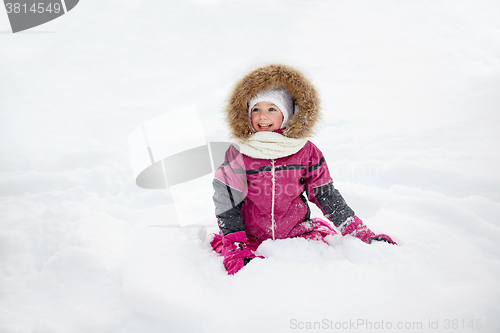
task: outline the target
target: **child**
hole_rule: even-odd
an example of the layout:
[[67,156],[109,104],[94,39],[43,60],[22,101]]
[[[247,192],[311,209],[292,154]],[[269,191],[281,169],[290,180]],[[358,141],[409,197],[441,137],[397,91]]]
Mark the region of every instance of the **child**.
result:
[[215,236],[211,244],[215,251],[225,256],[223,262],[228,274],[234,274],[256,256],[253,252],[265,239],[279,239],[297,237],[322,240],[328,235],[335,235],[337,231],[328,223],[318,218],[311,218],[307,198],[319,207],[325,216],[345,235],[350,234],[367,243],[374,241],[383,241],[396,244],[390,237],[384,234],[376,235],[364,225],[334,187],[325,159],[319,149],[307,139],[311,135],[319,117],[319,101],[315,88],[299,71],[284,65],[268,65],[252,71],[236,84],[230,96],[226,109],[226,118],[236,145],[230,146],[226,152],[224,163],[217,170],[213,181],[215,210],[221,234]]

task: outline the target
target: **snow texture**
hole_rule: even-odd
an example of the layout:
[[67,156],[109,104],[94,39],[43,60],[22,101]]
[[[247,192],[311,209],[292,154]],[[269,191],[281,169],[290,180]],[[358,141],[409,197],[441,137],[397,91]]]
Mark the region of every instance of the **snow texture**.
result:
[[[7,15],[0,13],[0,333],[37,332],[281,332],[314,331],[347,331],[439,332],[497,332],[500,309],[500,112],[500,4],[497,0],[379,1],[248,1],[201,0],[195,1],[85,0],[63,17],[25,32],[11,34]],[[317,86],[323,105],[322,126],[312,140],[324,153],[336,185],[354,211],[376,233],[388,233],[400,246],[378,243],[368,245],[351,237],[331,237],[328,244],[300,239],[265,241],[257,251],[267,259],[255,259],[234,276],[228,276],[209,243],[217,225],[205,228],[178,228],[173,203],[168,190],[144,190],[134,184],[126,140],[132,130],[149,119],[190,104],[196,104],[207,141],[226,141],[229,133],[223,123],[222,107],[232,84],[255,66],[281,61],[301,69]],[[189,135],[190,120],[172,125]],[[212,198],[193,198],[193,210],[197,202]]]

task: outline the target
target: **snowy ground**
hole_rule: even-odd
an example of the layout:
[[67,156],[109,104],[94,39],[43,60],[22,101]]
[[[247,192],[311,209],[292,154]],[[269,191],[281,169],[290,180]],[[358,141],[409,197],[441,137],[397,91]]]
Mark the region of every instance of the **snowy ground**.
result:
[[[0,332],[261,332],[334,331],[456,332],[497,332],[500,309],[500,116],[500,3],[496,1],[216,1],[84,1],[63,17],[23,33],[11,34],[6,12],[0,11]],[[321,93],[324,114],[322,126],[313,140],[324,152],[337,187],[355,211],[373,231],[390,234],[400,246],[378,243],[369,246],[353,238],[332,239],[331,246],[297,239],[264,243],[258,251],[268,259],[253,261],[232,278],[225,273],[221,260],[208,247],[215,225],[204,229],[157,227],[173,223],[173,205],[168,191],[141,189],[134,184],[126,140],[133,129],[149,119],[185,105],[197,104],[208,141],[227,140],[221,109],[231,84],[255,66],[275,62],[287,63],[298,68],[311,78]],[[182,126],[189,132],[189,119]]]

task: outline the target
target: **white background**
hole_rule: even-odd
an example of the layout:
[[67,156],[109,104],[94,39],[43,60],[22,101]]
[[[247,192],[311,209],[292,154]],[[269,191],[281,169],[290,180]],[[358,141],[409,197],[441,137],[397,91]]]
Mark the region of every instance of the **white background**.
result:
[[[0,332],[275,332],[302,331],[292,323],[358,320],[392,323],[392,332],[398,323],[422,322],[422,331],[458,332],[473,319],[475,328],[466,331],[495,332],[491,325],[500,312],[500,154],[500,2],[494,0],[458,1],[116,1],[84,0],[63,17],[21,33],[12,34],[6,12],[0,11]],[[289,64],[303,71],[314,82],[322,97],[323,121],[312,141],[324,152],[337,188],[360,217],[374,231],[390,234],[400,245],[376,244],[368,245],[346,236],[331,246],[299,240],[267,242],[260,249],[266,260],[254,260],[235,276],[227,277],[220,258],[209,249],[210,234],[218,228],[198,229],[151,227],[176,223],[169,191],[140,189],[135,185],[128,155],[127,139],[133,128],[158,115],[193,103],[197,106],[207,141],[226,141],[229,135],[221,113],[231,84],[256,66],[276,62]],[[179,133],[179,140],[190,135],[190,118],[164,130]],[[429,329],[429,322],[438,320],[439,330]],[[478,324],[489,320],[489,328],[478,330]],[[193,198],[193,210],[198,201],[212,198]]]

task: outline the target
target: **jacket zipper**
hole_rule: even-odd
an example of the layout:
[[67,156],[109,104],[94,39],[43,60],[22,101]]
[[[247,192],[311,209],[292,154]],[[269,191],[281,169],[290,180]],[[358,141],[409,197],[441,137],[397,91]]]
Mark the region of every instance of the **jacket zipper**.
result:
[[274,216],[275,196],[275,160],[273,159],[271,159],[272,167],[272,198],[271,213],[272,233],[272,239],[275,240],[275,220]]

